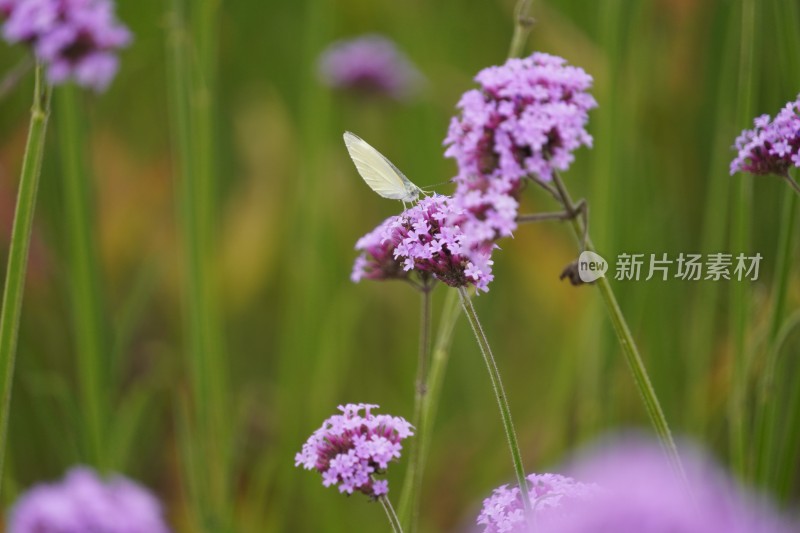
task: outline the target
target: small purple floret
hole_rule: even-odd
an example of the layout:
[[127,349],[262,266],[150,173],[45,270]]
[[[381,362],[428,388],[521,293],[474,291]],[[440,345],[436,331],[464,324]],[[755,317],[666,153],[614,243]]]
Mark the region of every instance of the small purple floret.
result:
[[350,90],[369,95],[386,96],[400,100],[408,99],[419,89],[423,77],[403,53],[399,51],[393,42],[379,35],[367,35],[355,39],[333,42],[320,56],[318,64],[319,75],[324,83],[333,88]]
[[315,469],[322,474],[324,486],[336,485],[341,493],[361,492],[374,498],[380,497],[388,492],[388,483],[384,480],[375,480],[372,476],[384,473],[390,463],[400,457],[402,441],[413,434],[413,427],[404,418],[372,413],[379,406],[370,404],[347,404],[338,408],[342,412],[327,419],[319,429],[315,431],[295,456],[295,465],[310,470]]
[[738,153],[730,165],[730,175],[740,172],[747,172],[757,175],[773,174],[783,176],[793,167],[800,167],[800,94],[796,100],[785,105],[773,120],[767,114],[757,117],[754,121],[754,129],[744,130],[736,140],[734,146]]
[[491,254],[496,245],[482,232],[470,234],[462,228],[469,225],[466,210],[456,201],[448,196],[435,195],[423,199],[400,215],[391,217],[357,242],[356,249],[362,252],[355,263],[351,279],[356,282],[362,279],[406,279],[411,271],[437,279],[453,287],[473,285],[479,290],[488,291],[488,284],[493,280]]
[[163,519],[160,503],[149,491],[132,481],[120,476],[102,480],[93,470],[83,467],[71,469],[61,482],[50,484],[41,484],[29,490],[17,500],[10,512],[8,526],[8,533],[81,533],[92,532],[115,533],[168,533],[169,529]]

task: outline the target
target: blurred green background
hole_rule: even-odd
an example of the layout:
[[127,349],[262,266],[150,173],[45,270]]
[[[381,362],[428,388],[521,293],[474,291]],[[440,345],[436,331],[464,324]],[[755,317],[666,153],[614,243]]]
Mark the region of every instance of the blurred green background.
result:
[[[386,529],[380,506],[322,487],[319,476],[293,467],[293,457],[309,434],[343,402],[376,402],[386,412],[411,418],[419,316],[418,294],[402,283],[349,282],[355,240],[401,207],[375,195],[362,183],[344,149],[340,133],[352,130],[379,149],[420,186],[444,182],[456,174],[454,162],[444,159],[442,143],[457,101],[480,69],[505,60],[513,27],[513,1],[250,0],[207,2],[216,49],[216,70],[211,97],[211,262],[224,372],[208,378],[228,385],[225,403],[216,406],[226,423],[224,459],[206,455],[187,468],[182,428],[192,403],[181,302],[185,272],[173,115],[170,93],[169,2],[118,2],[118,13],[137,39],[122,55],[122,70],[106,94],[81,96],[93,189],[93,235],[100,264],[98,283],[106,342],[103,354],[109,395],[103,440],[108,467],[142,481],[162,496],[176,531],[195,531],[198,500],[192,498],[186,473],[216,460],[226,465],[226,520],[237,531],[380,531]],[[789,188],[777,178],[728,177],[732,140],[760,113],[774,114],[800,91],[797,57],[798,5],[792,0],[764,0],[755,6],[753,76],[740,80],[742,2],[722,0],[534,1],[530,49],[559,55],[593,75],[599,108],[590,113],[594,149],[581,149],[565,179],[574,196],[589,199],[592,240],[606,259],[621,253],[762,253],[759,281],[744,284],[744,327],[731,316],[731,282],[612,282],[674,433],[698,440],[724,462],[728,456],[727,410],[734,353],[745,353],[751,390],[762,374],[781,218]],[[504,378],[528,471],[546,471],[600,434],[650,425],[595,289],[560,283],[557,276],[578,250],[568,226],[556,222],[521,227],[496,254],[492,289],[475,300]],[[48,138],[22,322],[3,502],[4,509],[31,483],[58,478],[71,464],[94,461],[85,443],[83,414],[79,406],[62,191],[58,113],[55,109]],[[483,497],[513,476],[496,406],[475,341],[463,320],[457,326],[424,481],[423,530],[442,531],[473,523]],[[376,32],[395,40],[428,79],[421,97],[407,103],[363,99],[331,91],[317,82],[315,58],[332,40]],[[27,127],[32,80],[27,79],[0,103],[0,245],[5,251]],[[778,366],[779,457],[794,458],[800,426],[798,353],[800,334],[789,334]],[[784,501],[797,503],[797,462],[763,483]],[[525,195],[522,212],[554,210],[551,200],[532,188]],[[800,304],[800,277],[793,267],[788,281],[786,315]],[[732,247],[729,228],[737,213],[744,213],[746,248]],[[390,498],[399,496],[406,461],[390,468]],[[7,70],[23,58],[23,49],[1,46],[0,63]],[[749,109],[739,101],[744,85],[753,88]],[[436,318],[447,288],[439,287],[434,296]]]

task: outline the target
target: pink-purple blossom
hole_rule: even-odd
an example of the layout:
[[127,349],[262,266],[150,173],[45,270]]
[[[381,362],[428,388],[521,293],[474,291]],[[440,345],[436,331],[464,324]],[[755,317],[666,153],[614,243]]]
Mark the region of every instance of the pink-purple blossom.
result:
[[366,35],[361,37],[332,43],[321,55],[318,62],[318,69],[321,80],[331,88],[351,90],[363,94],[389,97],[400,100],[406,99],[413,95],[420,87],[423,77],[411,62],[396,46],[393,42],[379,35]]
[[372,413],[379,406],[368,404],[349,404],[339,407],[341,413],[330,417],[311,435],[295,458],[295,466],[301,466],[308,470],[316,469],[322,476],[324,486],[336,485],[341,493],[361,492],[376,499],[388,493],[388,481],[373,478],[385,472],[389,464],[400,457],[402,449],[402,441],[414,434],[411,424],[401,417]]
[[479,72],[475,79],[481,88],[466,92],[458,104],[460,115],[453,118],[445,142],[448,146],[445,155],[456,160],[458,166],[457,183],[463,188],[485,190],[487,182],[501,180],[498,191],[514,196],[523,178],[531,176],[544,182],[551,181],[553,172],[567,170],[574,158],[573,151],[582,146],[591,146],[593,137],[587,132],[588,112],[598,104],[588,92],[594,80],[583,69],[568,65],[565,59],[543,53],[535,53],[524,59],[511,58],[504,65],[489,67]]
[[762,115],[754,119],[754,128],[744,130],[736,140],[734,146],[738,153],[729,166],[731,175],[737,172],[747,172],[757,175],[775,174],[785,176],[791,167],[800,167],[800,94],[797,99],[786,104],[772,121],[769,115]]
[[423,199],[400,215],[391,217],[357,242],[356,249],[362,252],[355,264],[351,279],[357,281],[364,279],[394,279],[403,278],[413,271],[424,276],[431,276],[453,287],[473,285],[478,289],[488,291],[488,284],[493,280],[491,254],[496,245],[482,233],[471,234],[464,230],[467,220],[467,212],[452,198],[440,195],[434,195]]
[[7,16],[2,29],[3,37],[10,43],[24,43],[31,46],[38,60],[45,64],[48,79],[51,83],[58,84],[71,80],[82,86],[101,91],[105,89],[118,71],[117,51],[131,42],[131,33],[117,21],[114,11],[114,4],[109,0],[1,0],[0,8]]
[[37,485],[22,495],[10,511],[7,526],[8,533],[84,533],[91,532],[114,533],[167,533],[169,529],[164,520],[160,503],[149,491],[131,480],[118,476],[103,480],[93,470],[83,467],[71,469],[61,482]]
[[[556,474],[532,474],[528,476],[530,506],[533,512],[533,516],[530,522],[531,526],[542,527],[557,522],[570,507],[592,498],[601,490],[597,485],[580,483],[571,478]],[[483,527],[482,533],[500,533],[525,531],[527,526],[520,492],[517,486],[503,485],[493,491],[492,495],[484,500],[482,509],[476,522]]]
[[614,533],[634,531],[638,533],[704,533],[722,531],[729,533],[750,533],[754,532],[785,533],[798,530],[796,524],[781,516],[764,501],[741,487],[710,460],[694,450],[683,449],[681,454],[688,482],[684,483],[669,462],[660,446],[647,440],[635,439],[625,441],[594,451],[569,468],[570,474],[588,485],[577,483],[570,478],[546,475],[556,482],[544,483],[545,492],[532,487],[533,529],[526,529],[517,490],[501,487],[486,501],[478,522],[486,532],[543,533]]

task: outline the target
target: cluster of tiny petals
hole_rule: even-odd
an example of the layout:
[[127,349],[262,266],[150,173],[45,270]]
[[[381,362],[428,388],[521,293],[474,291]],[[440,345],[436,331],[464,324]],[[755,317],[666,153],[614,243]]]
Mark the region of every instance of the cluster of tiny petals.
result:
[[[578,482],[571,478],[556,474],[532,474],[527,477],[529,484],[529,497],[536,525],[543,527],[556,521],[574,505],[592,498],[601,490],[597,485]],[[483,533],[521,533],[527,531],[523,505],[518,486],[503,485],[493,491],[492,495],[484,500],[483,507],[477,519],[478,524],[484,526]]]
[[568,65],[564,59],[544,53],[536,53],[524,59],[511,58],[504,65],[485,68],[475,78],[480,87],[464,94],[458,105],[461,114],[452,120],[445,144],[449,146],[445,155],[456,160],[459,170],[456,181],[472,188],[483,188],[482,183],[496,179],[505,181],[506,192],[513,195],[524,177],[532,175],[542,181],[551,181],[554,170],[567,170],[574,158],[573,151],[582,146],[591,146],[592,138],[586,130],[589,110],[598,104],[587,91],[591,88],[592,78],[582,69]]
[[12,508],[7,523],[8,533],[82,533],[91,532],[114,533],[168,533],[169,529],[163,519],[161,507],[157,499],[145,489],[132,481],[119,476],[104,481],[93,470],[83,467],[70,470],[63,480],[57,483],[38,485],[22,495]]
[[357,491],[376,498],[388,493],[388,481],[373,479],[373,475],[384,473],[390,462],[400,457],[402,441],[413,434],[413,427],[402,417],[371,413],[379,406],[370,404],[347,404],[338,408],[342,413],[329,417],[319,429],[312,434],[295,457],[295,465],[310,470],[315,469],[322,474],[324,486],[337,485],[340,492],[350,494]]
[[56,84],[72,80],[82,86],[101,91],[107,87],[118,70],[117,50],[128,45],[131,39],[131,33],[116,20],[113,3],[109,0],[0,0],[0,14],[6,18],[1,32],[5,40],[11,43],[24,43],[30,45],[38,59],[47,66],[47,75],[50,82]]
[[783,175],[792,167],[800,167],[800,94],[795,101],[787,103],[772,121],[769,115],[761,115],[754,120],[754,128],[750,130],[744,130],[736,140],[734,146],[738,153],[731,163],[730,168],[731,176],[737,172],[747,172],[758,175],[772,174]]
[[392,41],[378,35],[366,35],[361,37],[332,43],[320,56],[318,68],[322,81],[331,87],[338,89],[347,89],[378,96],[386,96],[400,100],[409,98],[417,91],[421,83],[422,76],[416,68]]
[[374,230],[359,240],[356,247],[362,254],[356,261],[351,279],[389,279],[402,277],[413,271],[431,276],[453,287],[473,285],[478,289],[488,291],[488,284],[493,280],[491,253],[496,246],[482,234],[463,231],[469,223],[466,210],[450,196],[434,195],[425,198],[398,216],[391,217]]
[[390,217],[370,232],[359,239],[356,244],[355,249],[361,253],[356,259],[351,275],[351,280],[356,283],[364,279],[378,280],[405,279],[409,277],[409,272],[403,268],[403,263],[394,258],[394,249],[399,242],[394,239],[391,230],[392,226],[396,221],[396,217]]
[[517,199],[527,176],[546,182],[551,180],[554,172],[567,170],[574,158],[573,153],[580,146],[592,146],[592,138],[587,131],[588,111],[598,104],[588,92],[593,78],[580,68],[568,65],[564,59],[543,53],[535,53],[524,59],[509,59],[504,65],[485,68],[474,78],[481,87],[465,92],[458,104],[460,114],[452,119],[445,142],[446,148],[445,156],[455,159],[458,166],[455,197],[464,204],[471,220],[469,231],[481,231],[496,238],[510,236],[516,228]]

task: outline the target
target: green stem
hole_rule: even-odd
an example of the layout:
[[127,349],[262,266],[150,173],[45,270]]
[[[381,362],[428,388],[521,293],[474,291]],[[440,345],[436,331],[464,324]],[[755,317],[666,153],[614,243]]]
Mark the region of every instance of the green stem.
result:
[[0,321],[0,383],[2,383],[2,402],[0,406],[0,480],[2,479],[3,463],[7,441],[7,434],[19,327],[31,234],[40,175],[50,106],[51,88],[45,81],[41,65],[37,65],[35,72],[35,88],[28,137],[23,162],[11,237]]
[[515,7],[515,25],[508,56],[510,58],[520,57],[524,53],[525,45],[532,28],[534,21],[529,15],[530,6],[531,0],[519,0]]
[[[745,446],[747,427],[746,429],[745,410],[749,364],[747,346],[749,295],[745,283],[730,283],[730,299],[731,311],[729,320],[733,351],[731,390],[728,403],[729,431],[729,441],[733,468],[739,475],[744,476],[747,468]],[[741,120],[748,120],[752,113],[755,21],[756,15],[755,0],[743,0],[741,24],[740,49],[739,90],[737,108]],[[742,252],[748,249],[750,242],[750,222],[752,215],[752,180],[740,177],[738,184],[735,184],[731,234],[731,249]]]
[[771,475],[774,455],[775,412],[776,404],[774,390],[774,379],[779,353],[779,332],[784,319],[794,247],[797,239],[798,195],[788,194],[784,198],[784,203],[780,226],[773,292],[773,305],[771,309],[764,368],[759,385],[757,408],[757,425],[756,429],[757,451],[756,477],[761,484],[765,484]]
[[388,497],[384,495],[378,498],[386,514],[390,524],[394,533],[403,533],[403,529],[399,519]]
[[432,284],[424,279],[421,288],[421,302],[420,339],[418,357],[417,374],[415,385],[415,398],[413,420],[413,424],[416,429],[415,439],[410,451],[410,459],[403,486],[399,506],[401,521],[405,526],[407,530],[413,533],[418,527],[419,504],[421,495],[422,475],[422,462],[420,458],[421,442],[424,437],[424,429],[421,425],[421,414],[428,392],[427,387],[428,363],[430,355],[431,314]]
[[[601,277],[596,281],[627,363],[656,433],[676,472],[684,482],[686,479],[680,458],[670,430],[629,327],[619,306],[609,282],[606,277]],[[584,243],[585,249],[589,251],[595,251],[593,244],[580,217],[574,217],[570,221],[576,238],[579,244]],[[559,192],[565,210],[574,213],[577,208],[558,173],[554,173],[554,182]]]
[[790,185],[795,191],[799,196],[800,194],[800,186],[788,173],[783,176]]
[[493,390],[496,397],[513,462],[521,497],[527,517],[531,517],[531,507],[526,477],[518,442],[505,392],[502,383],[500,373],[488,342],[468,293],[464,287],[459,287],[458,289],[463,308],[477,341],[488,370]]
[[63,183],[66,239],[69,264],[69,284],[75,333],[75,352],[77,360],[80,401],[85,427],[86,445],[89,461],[102,469],[108,468],[106,450],[109,397],[107,393],[109,372],[104,363],[104,349],[102,316],[98,286],[99,272],[92,236],[92,217],[90,181],[85,162],[86,137],[82,123],[78,88],[68,83],[59,89],[57,110],[58,128],[60,141]]

